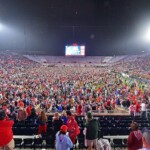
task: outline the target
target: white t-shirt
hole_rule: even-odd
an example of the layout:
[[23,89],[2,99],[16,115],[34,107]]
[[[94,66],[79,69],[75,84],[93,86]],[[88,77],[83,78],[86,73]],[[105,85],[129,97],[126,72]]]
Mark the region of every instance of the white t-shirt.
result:
[[141,111],[146,111],[146,105],[147,104],[143,103],[141,105]]

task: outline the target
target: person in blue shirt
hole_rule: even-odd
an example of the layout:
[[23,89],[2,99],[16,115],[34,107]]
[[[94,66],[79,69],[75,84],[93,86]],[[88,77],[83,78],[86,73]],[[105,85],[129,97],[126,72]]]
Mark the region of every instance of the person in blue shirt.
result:
[[73,144],[71,140],[68,135],[66,135],[68,128],[66,125],[62,125],[60,129],[61,130],[57,132],[56,137],[56,150],[71,150],[69,149],[73,148]]
[[58,112],[62,112],[62,105],[60,104],[58,104],[57,107]]
[[64,125],[67,125],[68,118],[67,117],[66,111],[63,111],[62,113],[61,120],[62,120]]

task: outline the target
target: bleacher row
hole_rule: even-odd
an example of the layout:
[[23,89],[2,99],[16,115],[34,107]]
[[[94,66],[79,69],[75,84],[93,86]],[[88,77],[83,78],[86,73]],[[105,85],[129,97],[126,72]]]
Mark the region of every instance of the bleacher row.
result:
[[130,61],[131,59],[133,62],[134,58],[135,60],[139,57],[137,56],[130,56],[126,55],[120,56],[93,56],[77,57],[72,57],[58,56],[60,57],[56,56],[48,56],[32,55],[23,55],[29,59],[34,61],[37,62],[41,63],[46,62],[50,64],[53,63],[55,64],[60,63],[75,63],[75,62],[80,64],[81,63],[86,64],[91,63],[95,64],[106,63],[115,63],[122,60]]
[[[49,116],[48,119],[47,126],[48,124],[47,132],[48,133],[42,137],[44,138],[36,138],[37,133],[38,129],[38,125],[33,123],[29,120],[27,120],[23,123],[18,122],[16,121],[14,126],[13,127],[13,131],[15,136],[17,136],[17,138],[14,138],[15,140],[15,147],[24,148],[50,148],[54,148],[53,130],[52,123],[52,116]],[[101,116],[97,117],[98,116],[94,117],[99,121],[99,138],[103,138],[104,136],[111,135],[116,135],[114,136],[121,135],[129,135],[130,131],[130,125],[133,120],[139,124],[139,128],[142,130],[145,128],[150,129],[150,122],[147,118],[141,117],[121,116]],[[80,128],[80,133],[78,136],[78,148],[81,149],[85,148],[84,143],[84,137],[83,133],[85,122],[84,116],[77,116],[76,119]],[[126,139],[114,139],[112,145],[113,143],[113,147],[126,147]],[[23,135],[24,137],[28,136],[28,138],[22,138]],[[18,138],[19,137],[20,135],[20,138]]]

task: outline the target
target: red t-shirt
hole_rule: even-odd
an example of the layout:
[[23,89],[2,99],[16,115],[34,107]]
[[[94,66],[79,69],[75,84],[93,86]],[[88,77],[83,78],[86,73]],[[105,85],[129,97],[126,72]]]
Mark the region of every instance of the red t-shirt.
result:
[[2,147],[10,142],[13,138],[13,134],[12,127],[14,123],[14,121],[13,120],[9,120],[3,119],[5,120],[0,120],[0,147]]
[[140,104],[138,103],[136,103],[136,112],[140,112]]
[[79,116],[82,112],[82,107],[83,106],[79,105],[77,107],[77,113]]
[[32,106],[28,106],[26,110],[26,111],[29,117],[31,114],[31,112]]
[[132,131],[129,135],[128,140],[127,144],[128,142],[128,150],[136,150],[142,148],[142,134],[140,130],[136,131]]

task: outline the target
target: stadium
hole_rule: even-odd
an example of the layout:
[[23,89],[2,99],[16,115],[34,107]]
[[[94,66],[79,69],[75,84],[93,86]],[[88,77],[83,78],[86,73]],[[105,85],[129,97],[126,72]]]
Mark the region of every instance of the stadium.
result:
[[75,149],[102,150],[120,149],[135,150],[150,149],[150,45],[150,2],[147,0],[140,1],[140,0],[85,0],[81,1],[73,0],[30,1],[6,0],[0,2],[0,150],[38,149],[43,150],[49,149],[54,150],[71,150]]

